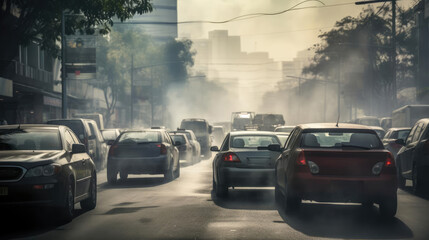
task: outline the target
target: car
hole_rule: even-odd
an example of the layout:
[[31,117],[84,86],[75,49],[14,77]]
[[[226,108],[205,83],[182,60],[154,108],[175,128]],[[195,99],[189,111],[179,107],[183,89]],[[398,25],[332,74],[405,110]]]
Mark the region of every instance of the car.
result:
[[191,130],[187,130],[178,128],[176,131],[169,131],[170,134],[179,133],[184,133],[189,141],[192,147],[193,151],[193,163],[197,163],[201,161],[201,148],[200,144],[197,139],[193,131]]
[[179,153],[179,160],[184,160],[189,164],[194,164],[193,151],[193,149],[191,144],[186,135],[187,134],[181,133],[169,133],[173,140],[174,145],[178,147]]
[[280,141],[280,145],[283,146],[284,146],[289,136],[289,133],[285,132],[275,132],[275,133],[279,139]]
[[180,129],[183,129],[192,130],[196,136],[201,148],[201,153],[204,157],[204,159],[210,159],[212,154],[210,150],[210,148],[212,144],[212,140],[211,136],[212,132],[212,127],[206,119],[196,118],[189,118],[185,119],[182,119],[180,127]]
[[112,145],[113,143],[120,134],[121,132],[121,130],[117,128],[110,128],[112,129],[107,129],[101,130],[102,135],[104,139],[105,140],[107,145]]
[[[274,186],[274,170],[275,162],[279,154],[268,151],[267,146],[271,144],[280,144],[280,140],[274,132],[254,131],[239,131],[229,133],[225,138],[220,148],[216,146],[212,147],[211,151],[217,152],[212,164],[213,172],[213,189],[217,197],[227,197],[229,187],[261,187]],[[258,150],[258,147],[266,148],[263,150]]]
[[405,180],[408,179],[412,180],[412,188],[414,193],[418,194],[428,191],[429,181],[429,117],[418,121],[412,128],[405,142],[401,138],[395,142],[404,146],[399,151],[396,159],[398,170],[398,183],[400,187],[405,187]]
[[63,125],[69,127],[77,135],[80,142],[84,144],[88,152],[88,153],[96,164],[97,170],[101,170],[104,166],[107,153],[107,145],[105,144],[103,139],[94,120],[78,118],[73,118],[69,119],[56,119],[48,120],[47,124],[59,125]]
[[128,130],[120,134],[119,136],[111,146],[109,151],[107,165],[107,180],[109,184],[115,184],[119,173],[121,180],[126,180],[129,174],[163,174],[165,181],[171,181],[180,176],[179,152],[169,134],[164,129],[145,129],[137,130]]
[[275,201],[280,208],[290,212],[298,209],[302,200],[308,200],[322,202],[344,202],[361,203],[365,206],[372,206],[374,202],[379,204],[380,213],[383,217],[392,218],[397,212],[397,182],[395,162],[391,153],[384,148],[380,139],[374,130],[362,125],[348,124],[322,123],[320,124],[307,124],[299,125],[292,131],[284,149],[279,145],[269,145],[268,149],[281,154],[275,165]]
[[383,139],[386,133],[386,132],[382,127],[376,126],[367,126],[371,129],[375,131],[380,138],[381,139]]
[[257,127],[258,130],[263,131],[272,131],[277,127],[285,124],[285,122],[284,118],[282,114],[256,114],[253,120],[253,125]]
[[392,128],[392,118],[390,117],[384,117],[380,119],[380,126],[387,131],[388,129]]
[[95,165],[91,158],[86,151],[85,147],[78,139],[71,129],[66,126],[21,124],[23,125],[14,125],[0,126],[0,206],[41,206],[53,208],[62,221],[71,221],[75,213],[74,211],[75,203],[80,203],[82,209],[89,210],[96,208],[97,198],[97,175]]
[[411,129],[412,128],[392,128],[388,129],[382,141],[385,148],[390,151],[393,155],[395,159],[396,159],[398,151],[399,151],[402,146],[401,144],[397,144],[395,140],[401,139],[405,142]]
[[296,127],[294,126],[279,126],[275,128],[274,131],[275,132],[284,132],[289,133]]

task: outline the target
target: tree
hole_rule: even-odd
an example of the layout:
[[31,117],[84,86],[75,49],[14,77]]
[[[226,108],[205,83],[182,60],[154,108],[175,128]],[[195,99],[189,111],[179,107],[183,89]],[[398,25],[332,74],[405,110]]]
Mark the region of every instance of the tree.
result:
[[165,44],[163,53],[166,64],[166,70],[169,76],[170,82],[180,83],[184,83],[187,79],[188,75],[188,69],[194,65],[194,57],[196,53],[195,51],[191,51],[192,41],[188,39],[183,40],[179,41],[173,39]]
[[[109,32],[113,22],[112,18],[116,17],[121,21],[131,18],[136,14],[142,14],[152,11],[152,6],[149,0],[108,0],[98,1],[76,0],[33,0],[29,1],[15,0],[0,0],[0,61],[4,62],[0,66],[3,66],[11,61],[17,55],[18,45],[25,45],[32,41],[38,41],[44,49],[56,54],[58,50],[57,42],[60,41],[62,12],[65,11],[70,15],[66,18],[66,34],[72,34],[78,31],[89,33],[94,33],[94,26],[97,26],[100,34],[105,34]],[[75,15],[83,15],[83,17],[78,17]]]

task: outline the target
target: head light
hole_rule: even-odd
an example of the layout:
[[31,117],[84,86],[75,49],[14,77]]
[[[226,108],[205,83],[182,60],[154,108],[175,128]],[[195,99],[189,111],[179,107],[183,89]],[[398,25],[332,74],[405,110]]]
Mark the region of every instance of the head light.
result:
[[59,172],[60,168],[61,168],[60,165],[54,164],[49,164],[51,165],[40,166],[29,169],[26,174],[25,177],[32,177],[47,176],[51,176]]

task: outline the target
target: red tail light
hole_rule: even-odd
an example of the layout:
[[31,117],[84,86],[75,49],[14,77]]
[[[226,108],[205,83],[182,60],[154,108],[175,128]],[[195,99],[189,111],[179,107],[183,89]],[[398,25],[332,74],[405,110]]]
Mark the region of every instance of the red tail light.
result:
[[229,152],[230,153],[226,153],[223,158],[224,158],[224,161],[227,162],[240,162],[240,160],[236,154]]
[[394,162],[394,158],[392,154],[389,152],[388,151],[387,156],[385,162],[385,166],[387,167],[391,167],[395,166]]
[[167,149],[165,145],[163,144],[157,144],[156,146],[160,148],[160,154],[164,155],[167,154]]
[[117,145],[112,145],[109,150],[108,155],[111,156],[115,154],[115,150],[117,147]]
[[298,158],[296,162],[296,165],[307,165],[305,155],[303,151],[301,153],[300,151]]

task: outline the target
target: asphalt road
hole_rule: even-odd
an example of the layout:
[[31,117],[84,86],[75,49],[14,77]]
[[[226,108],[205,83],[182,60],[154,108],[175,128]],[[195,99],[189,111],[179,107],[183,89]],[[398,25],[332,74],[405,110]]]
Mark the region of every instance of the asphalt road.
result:
[[379,219],[377,206],[366,211],[360,205],[347,204],[326,204],[305,202],[299,212],[291,216],[283,214],[276,209],[274,202],[274,192],[272,188],[260,189],[240,189],[230,190],[229,198],[224,200],[216,199],[212,193],[212,181],[211,160],[207,160],[192,166],[183,167],[180,178],[165,184],[161,175],[131,175],[127,181],[120,181],[116,186],[111,186],[106,183],[105,170],[98,174],[98,204],[96,209],[86,212],[77,207],[76,216],[72,222],[60,226],[52,220],[53,216],[42,209],[31,211],[24,209],[10,215],[1,214],[0,239],[16,238],[41,239],[205,239],[307,239],[311,238],[356,239],[429,239],[429,198],[415,196],[406,191],[398,190],[398,212],[396,218],[388,223]]

